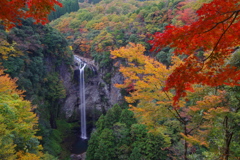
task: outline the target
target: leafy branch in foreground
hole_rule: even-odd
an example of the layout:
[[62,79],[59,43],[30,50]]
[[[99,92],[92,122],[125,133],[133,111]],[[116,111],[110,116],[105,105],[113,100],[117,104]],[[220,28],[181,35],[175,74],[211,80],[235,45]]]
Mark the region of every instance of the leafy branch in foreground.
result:
[[[166,90],[173,88],[177,91],[174,97],[174,106],[180,98],[186,96],[186,89],[189,85],[196,84],[200,84],[212,86],[218,86],[223,84],[232,86],[239,85],[240,71],[235,67],[225,64],[227,59],[230,57],[235,48],[239,45],[240,30],[240,15],[239,17],[240,8],[238,0],[230,0],[226,1],[218,0],[214,0],[210,3],[205,3],[197,12],[198,16],[198,20],[189,25],[187,25],[180,27],[169,25],[163,33],[156,33],[150,42],[153,46],[153,50],[159,50],[166,46],[170,46],[171,48],[175,48],[175,54],[177,55],[181,54],[186,56],[183,63],[176,68],[169,76],[166,82]],[[205,56],[199,56],[198,51],[205,51]]]
[[55,5],[62,6],[62,4],[57,0],[27,0],[29,1],[21,0],[1,0],[0,3],[0,23],[6,27],[8,29],[12,28],[13,27],[17,24],[21,24],[21,20],[20,18],[26,19],[27,18],[32,18],[36,20],[36,23],[40,23],[45,24],[48,22],[47,17],[54,8]]

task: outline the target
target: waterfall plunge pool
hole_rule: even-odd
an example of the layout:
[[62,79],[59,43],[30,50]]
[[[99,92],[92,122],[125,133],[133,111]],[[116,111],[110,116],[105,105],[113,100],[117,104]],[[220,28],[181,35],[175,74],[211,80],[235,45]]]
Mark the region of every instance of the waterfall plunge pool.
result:
[[83,139],[79,136],[76,140],[74,144],[72,146],[72,151],[70,151],[74,154],[81,154],[85,152],[86,152],[88,145],[88,139]]

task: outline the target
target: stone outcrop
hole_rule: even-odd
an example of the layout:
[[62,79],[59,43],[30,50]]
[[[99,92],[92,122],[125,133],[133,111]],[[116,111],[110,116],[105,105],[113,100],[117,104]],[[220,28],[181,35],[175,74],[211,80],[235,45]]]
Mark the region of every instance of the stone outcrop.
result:
[[85,152],[81,154],[71,154],[70,159],[73,160],[85,160],[86,158],[86,152]]
[[[112,73],[111,80],[111,84],[106,84],[103,79],[103,73],[98,71],[100,69],[94,63],[94,62],[90,60],[85,58],[80,57],[87,65],[85,69],[85,86],[86,104],[87,120],[93,118],[93,119],[98,118],[99,115],[107,110],[115,104],[122,100],[122,97],[120,93],[120,90],[113,86],[116,83],[122,83],[123,79],[119,72],[115,72],[117,73]],[[78,63],[74,61],[74,65],[72,65],[72,72],[66,66],[62,65],[60,69],[61,71],[60,75],[64,85],[66,89],[66,98],[62,100],[63,106],[62,104],[61,113],[67,120],[72,121],[79,120],[80,115],[79,112],[79,105],[80,101],[79,96],[79,72]]]

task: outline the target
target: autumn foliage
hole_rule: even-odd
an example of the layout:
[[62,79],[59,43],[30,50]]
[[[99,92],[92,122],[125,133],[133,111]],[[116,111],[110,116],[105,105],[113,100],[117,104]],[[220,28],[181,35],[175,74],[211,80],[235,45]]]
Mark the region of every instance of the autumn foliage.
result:
[[[181,26],[183,24],[188,25],[196,21],[197,19],[197,14],[196,14],[194,9],[189,7],[185,8],[190,2],[186,1],[183,1],[179,3],[177,9],[178,9],[176,15],[177,15],[176,19],[180,22],[177,22],[176,26],[177,25]],[[177,23],[181,22],[180,23],[180,24]]]
[[[189,25],[178,27],[172,25],[168,25],[163,33],[157,33],[153,35],[153,40],[150,41],[153,47],[152,51],[159,50],[163,47],[168,46],[176,48],[175,53],[177,55],[185,55],[184,63],[178,66],[168,78],[166,82],[166,90],[173,88],[176,90],[176,95],[174,99],[176,103],[180,97],[186,96],[186,90],[191,90],[192,84],[200,84],[212,86],[218,86],[224,84],[233,86],[234,85],[239,85],[240,73],[235,67],[226,64],[227,60],[231,55],[239,44],[240,30],[240,15],[239,17],[240,8],[238,0],[214,0],[210,3],[205,3],[197,12],[198,20]],[[204,51],[204,55],[199,55]]]
[[[119,71],[122,73],[125,79],[123,84],[116,84],[115,87],[126,89],[127,91],[131,90],[124,99],[130,104],[130,108],[134,113],[139,123],[145,124],[152,133],[165,134],[171,137],[177,134],[181,134],[182,152],[179,154],[176,147],[168,148],[173,152],[179,155],[181,159],[187,160],[188,155],[195,152],[196,146],[202,146],[210,148],[209,154],[220,159],[228,159],[229,156],[233,157],[237,155],[233,149],[234,143],[233,138],[238,135],[236,130],[237,128],[238,119],[239,101],[237,97],[232,96],[232,91],[221,90],[201,85],[186,86],[188,90],[185,98],[180,98],[177,106],[173,106],[174,100],[174,94],[173,90],[167,91],[163,89],[166,85],[165,82],[172,73],[182,62],[179,57],[172,57],[172,65],[168,67],[148,56],[144,55],[145,48],[139,44],[134,44],[130,43],[128,46],[112,51],[111,54],[113,59],[118,59],[118,61],[115,65],[120,67]],[[179,129],[180,133],[173,133],[167,131],[169,130],[173,130],[174,126],[169,126],[169,123],[176,124]]]
[[15,23],[20,24],[21,24],[21,22],[20,18],[25,18],[23,19],[30,18],[30,17],[36,20],[36,23],[40,23],[45,24],[48,22],[47,17],[54,8],[54,5],[62,6],[62,4],[56,0],[8,0],[1,0],[0,3],[0,19],[3,25],[7,28],[11,28],[15,26]]
[[[130,108],[134,113],[140,123],[145,124],[151,132],[161,134],[166,133],[168,129],[167,125],[162,122],[175,119],[177,124],[181,129],[183,137],[189,138],[192,140],[185,140],[184,145],[185,143],[185,159],[186,159],[188,147],[188,143],[191,141],[198,142],[195,138],[191,136],[191,138],[188,136],[194,132],[200,127],[201,121],[196,122],[192,123],[191,119],[197,116],[196,112],[189,114],[189,110],[186,106],[186,103],[184,99],[181,99],[178,104],[178,109],[172,106],[174,94],[169,91],[164,91],[165,83],[166,79],[181,62],[181,60],[177,57],[172,57],[172,66],[168,68],[164,65],[150,57],[143,54],[145,49],[142,45],[138,44],[137,45],[130,43],[129,46],[120,48],[119,50],[115,50],[110,53],[114,56],[111,58],[119,58],[125,61],[125,65],[121,65],[119,70],[123,75],[125,79],[124,84],[116,84],[116,87],[121,88],[125,88],[128,90],[130,86],[134,87],[134,91],[128,93],[130,95],[125,97],[126,101],[130,104]],[[200,94],[204,89],[200,87],[195,87],[196,91],[198,91],[193,94]],[[201,145],[205,145],[206,141],[203,141],[198,143]],[[191,93],[188,98],[194,99]],[[175,153],[174,149],[170,149],[174,151]]]
[[36,116],[32,111],[32,107],[30,101],[24,100],[23,97],[23,91],[17,89],[16,79],[12,79],[0,69],[0,117],[0,159],[10,159],[8,160],[17,159],[33,159],[40,159],[35,154],[31,154],[27,152],[32,152],[39,153],[42,148],[38,141],[40,138],[35,135],[37,131],[37,124],[38,120]]

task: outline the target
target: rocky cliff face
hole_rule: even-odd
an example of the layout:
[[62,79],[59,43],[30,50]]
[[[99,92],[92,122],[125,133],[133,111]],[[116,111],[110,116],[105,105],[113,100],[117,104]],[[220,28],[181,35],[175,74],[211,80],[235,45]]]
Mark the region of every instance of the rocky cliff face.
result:
[[[85,58],[79,57],[83,61],[87,63],[85,70],[85,87],[86,103],[87,121],[92,120],[98,118],[98,116],[105,112],[115,104],[122,100],[122,97],[120,93],[120,90],[113,86],[116,83],[122,83],[123,79],[121,75],[117,72],[112,74],[111,79],[110,78],[111,83],[107,85],[103,78],[103,73],[101,70],[99,73],[99,67],[95,65],[93,61]],[[60,69],[61,71],[60,76],[66,89],[66,98],[62,101],[63,105],[61,109],[61,113],[67,120],[72,121],[79,120],[80,115],[79,106],[80,101],[79,96],[79,71],[78,64],[76,60],[72,66],[72,71],[69,71],[66,66],[62,65]]]

